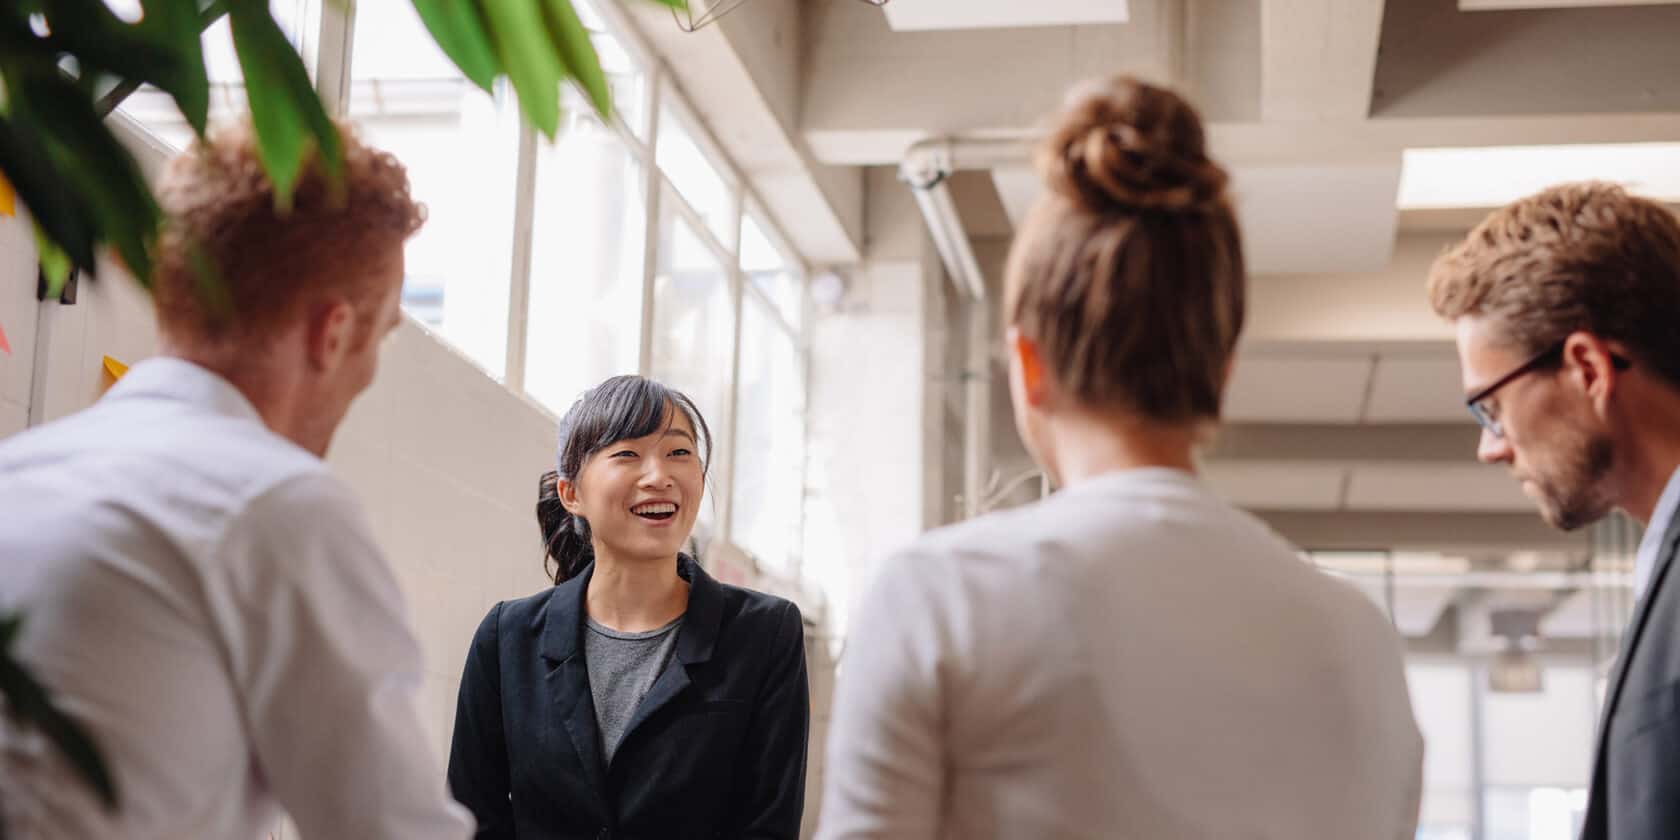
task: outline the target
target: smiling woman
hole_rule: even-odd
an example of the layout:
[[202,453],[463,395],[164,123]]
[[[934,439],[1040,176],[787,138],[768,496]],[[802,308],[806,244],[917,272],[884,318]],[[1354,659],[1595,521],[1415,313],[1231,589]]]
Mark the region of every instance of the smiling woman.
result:
[[[615,555],[653,555],[656,560],[674,558],[692,527],[701,502],[712,447],[709,426],[687,395],[637,375],[609,378],[573,404],[562,420],[556,470],[544,475],[539,492],[538,513],[550,575],[557,584],[567,581],[595,559],[595,544],[598,539]],[[655,541],[634,526],[645,524],[627,518],[633,511],[626,507],[652,501],[672,502],[676,509],[662,521],[669,525]]]
[[529,597],[495,605],[474,636],[462,679],[449,766],[450,789],[477,815],[481,836],[798,837],[802,811],[809,712],[802,618],[790,601],[718,583],[680,550],[692,531],[703,497],[712,439],[706,422],[687,395],[647,378],[621,375],[596,386],[573,405],[562,420],[556,468],[542,476],[536,510],[554,587]]

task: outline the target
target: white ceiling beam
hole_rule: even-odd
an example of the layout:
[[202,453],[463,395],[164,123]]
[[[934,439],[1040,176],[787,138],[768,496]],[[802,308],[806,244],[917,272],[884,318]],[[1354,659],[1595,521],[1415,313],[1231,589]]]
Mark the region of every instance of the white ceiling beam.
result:
[[1383,13],[1384,0],[1262,0],[1261,116],[1268,121],[1339,121],[1364,118],[1369,112]]
[[1256,510],[1252,511],[1287,540],[1305,549],[1332,551],[1382,550],[1439,551],[1449,553],[1528,550],[1585,552],[1590,548],[1585,529],[1570,534],[1550,528],[1534,513],[1442,513],[1337,511],[1313,512]]
[[1679,0],[1459,0],[1459,10],[1464,11],[1503,11],[1529,9],[1588,8],[1623,6],[1665,5],[1675,5]]

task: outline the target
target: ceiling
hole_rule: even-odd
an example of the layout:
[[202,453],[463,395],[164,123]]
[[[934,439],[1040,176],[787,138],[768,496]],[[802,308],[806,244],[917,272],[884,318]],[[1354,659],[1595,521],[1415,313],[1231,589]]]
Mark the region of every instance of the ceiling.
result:
[[[1471,557],[1477,574],[1534,553],[1576,563],[1590,551],[1586,533],[1561,534],[1545,527],[1504,469],[1475,462],[1478,432],[1463,408],[1451,328],[1429,311],[1422,289],[1431,262],[1495,206],[1559,180],[1601,177],[1672,203],[1680,191],[1680,3],[1541,0],[894,0],[879,8],[855,0],[761,1],[693,40],[671,42],[667,55],[706,80],[688,91],[753,181],[807,254],[870,256],[877,222],[862,218],[864,188],[904,190],[892,173],[913,144],[930,138],[1018,140],[1019,152],[951,178],[950,190],[989,287],[996,291],[1010,235],[1039,192],[1026,152],[1071,85],[1092,77],[1125,72],[1181,90],[1204,114],[1211,153],[1229,169],[1252,275],[1245,336],[1228,390],[1225,428],[1204,463],[1212,484],[1299,544],[1318,549],[1399,549]],[[1458,605],[1523,602],[1533,588],[1493,576],[1473,586],[1432,575],[1403,584],[1396,618],[1411,636],[1434,632]],[[1542,589],[1545,632],[1580,635],[1590,605],[1567,578],[1547,578]],[[1004,388],[993,388],[994,461],[1005,474],[1030,463],[1013,434]],[[826,247],[837,231],[850,237],[843,247]]]

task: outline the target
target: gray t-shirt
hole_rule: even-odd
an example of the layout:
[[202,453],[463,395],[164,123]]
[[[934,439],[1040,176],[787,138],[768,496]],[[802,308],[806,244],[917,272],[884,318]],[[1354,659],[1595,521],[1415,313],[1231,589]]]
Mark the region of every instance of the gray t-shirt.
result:
[[683,615],[657,630],[635,633],[627,633],[611,629],[591,620],[586,620],[585,659],[605,761],[610,763],[625,729],[643,698],[670,661]]

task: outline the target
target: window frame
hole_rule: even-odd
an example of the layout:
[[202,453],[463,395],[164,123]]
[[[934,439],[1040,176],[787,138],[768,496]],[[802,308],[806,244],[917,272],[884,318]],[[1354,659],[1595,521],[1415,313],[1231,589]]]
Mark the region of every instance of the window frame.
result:
[[[780,225],[675,80],[674,74],[617,3],[598,0],[577,0],[587,4],[604,29],[644,71],[643,97],[635,114],[615,111],[608,123],[640,166],[642,198],[647,217],[643,230],[643,290],[640,316],[638,374],[650,375],[656,301],[652,293],[658,264],[662,214],[669,211],[682,219],[725,269],[733,317],[727,417],[720,434],[727,443],[725,463],[719,464],[717,539],[733,544],[734,485],[741,374],[742,309],[746,295],[754,296],[771,322],[789,336],[799,355],[802,436],[801,485],[808,475],[810,372],[810,269]],[[518,140],[506,358],[501,384],[517,395],[525,397],[534,224],[538,133],[521,115]],[[290,0],[300,5],[298,50],[329,114],[340,119],[348,113],[354,65],[353,48],[357,3],[334,0]],[[723,180],[728,194],[728,215],[721,233],[684,196],[657,161],[662,113],[675,114],[685,132]],[[799,285],[800,325],[790,324],[774,300],[747,280],[740,254],[742,226],[747,213],[787,262]],[[797,545],[783,565],[796,586],[806,583]],[[138,121],[126,120],[148,139],[175,148]],[[802,485],[799,530],[803,533],[805,509]],[[552,412],[530,398],[525,401],[552,416]]]

